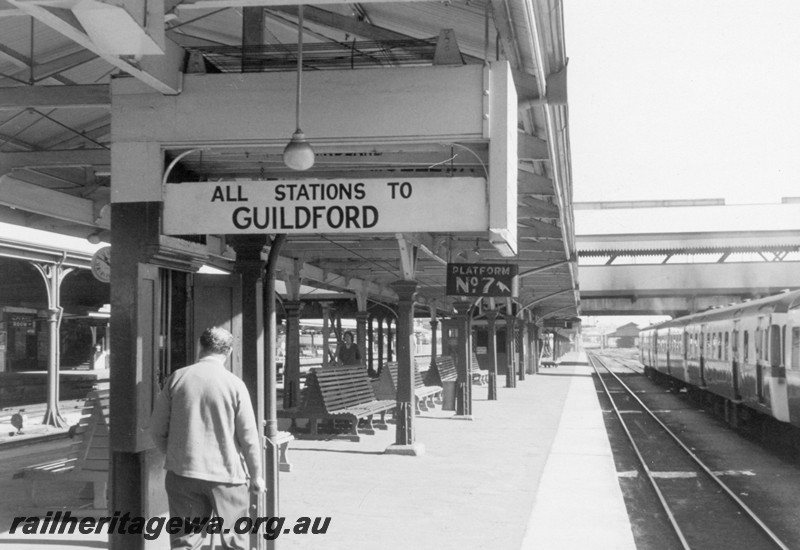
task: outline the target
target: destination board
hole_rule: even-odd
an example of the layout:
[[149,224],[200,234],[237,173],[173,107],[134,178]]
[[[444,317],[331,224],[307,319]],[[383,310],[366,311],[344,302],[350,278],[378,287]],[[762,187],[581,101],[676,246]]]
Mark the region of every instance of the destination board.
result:
[[248,181],[240,182],[191,182],[165,185],[163,230],[166,235],[203,234],[274,233],[301,234],[487,231],[489,224],[489,211],[485,178],[469,177],[443,177],[439,178]]
[[514,264],[497,264],[481,263],[477,264],[457,263],[449,263],[447,267],[446,294],[450,296],[499,297],[516,297],[518,293],[518,266]]

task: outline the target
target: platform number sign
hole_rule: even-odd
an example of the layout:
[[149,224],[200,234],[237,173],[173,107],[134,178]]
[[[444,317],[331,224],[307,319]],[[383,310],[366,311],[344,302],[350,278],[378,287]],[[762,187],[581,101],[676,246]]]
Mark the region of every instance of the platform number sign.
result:
[[517,281],[518,269],[517,264],[494,264],[482,263],[478,264],[450,263],[447,267],[446,294],[450,296],[499,297],[515,297],[518,293],[518,285]]

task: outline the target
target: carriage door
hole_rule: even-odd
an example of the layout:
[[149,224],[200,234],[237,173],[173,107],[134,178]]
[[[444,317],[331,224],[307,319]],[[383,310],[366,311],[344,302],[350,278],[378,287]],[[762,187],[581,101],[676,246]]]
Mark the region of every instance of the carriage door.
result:
[[706,353],[705,344],[706,346],[705,338],[707,333],[707,329],[706,325],[700,325],[700,330],[697,336],[698,340],[699,368],[700,370],[700,385],[704,388],[707,386],[705,369],[705,361]]
[[236,274],[223,275],[201,274],[194,274],[191,289],[191,298],[189,302],[189,307],[192,312],[191,318],[192,322],[190,332],[195,348],[195,359],[198,348],[198,341],[201,334],[207,327],[220,326],[230,331],[234,337],[234,350],[228,365],[229,369],[238,376],[242,377],[242,287],[240,275]]
[[764,399],[763,378],[764,363],[768,360],[768,348],[767,341],[769,328],[769,324],[765,322],[764,317],[759,317],[756,332],[756,355],[755,359],[756,389],[756,396],[759,403],[763,403]]
[[[741,361],[740,356],[740,342],[739,338],[740,330],[740,320],[734,320],[731,342],[731,361],[732,381],[733,395],[734,399],[739,399],[740,394],[739,387],[739,373]],[[744,346],[748,346],[746,340]]]

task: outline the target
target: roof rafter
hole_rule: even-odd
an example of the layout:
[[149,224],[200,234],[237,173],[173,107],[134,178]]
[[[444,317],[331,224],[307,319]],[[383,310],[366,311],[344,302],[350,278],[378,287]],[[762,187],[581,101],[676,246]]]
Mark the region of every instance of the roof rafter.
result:
[[19,110],[29,108],[59,108],[63,107],[82,108],[110,107],[110,94],[108,84],[96,84],[94,85],[53,86],[24,86],[0,88],[0,110]]
[[179,94],[180,88],[180,67],[183,61],[183,50],[170,40],[165,40],[166,50],[164,56],[144,56],[140,62],[130,61],[126,58],[106,53],[93,43],[77,21],[70,10],[59,8],[48,8],[22,0],[6,0],[12,5],[20,9],[30,16],[96,54],[104,60],[136,78],[145,84],[162,93],[169,95]]

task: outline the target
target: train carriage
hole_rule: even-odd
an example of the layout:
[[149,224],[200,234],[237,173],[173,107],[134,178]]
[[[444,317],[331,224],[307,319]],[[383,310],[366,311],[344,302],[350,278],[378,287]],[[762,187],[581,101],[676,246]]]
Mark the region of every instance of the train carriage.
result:
[[800,291],[792,291],[769,297],[691,315],[646,328],[640,334],[641,349],[640,356],[645,366],[684,384],[705,389],[735,404],[741,404],[782,421],[800,426]]

